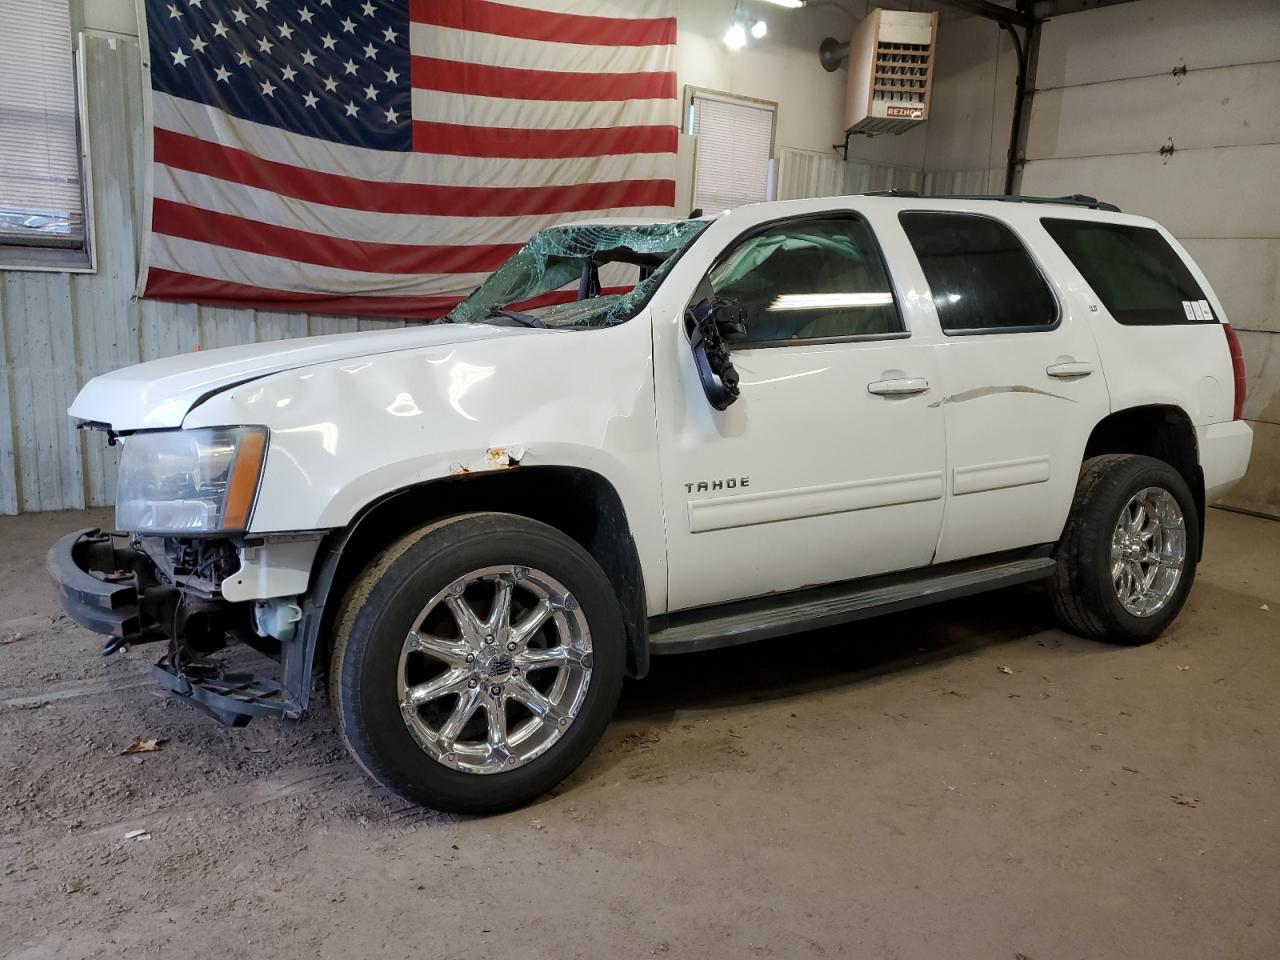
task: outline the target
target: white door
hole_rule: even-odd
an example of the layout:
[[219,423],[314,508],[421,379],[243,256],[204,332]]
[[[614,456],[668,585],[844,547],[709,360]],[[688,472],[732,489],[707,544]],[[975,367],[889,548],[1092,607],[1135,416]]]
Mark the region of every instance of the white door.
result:
[[1007,220],[956,210],[906,210],[897,218],[914,253],[941,329],[937,401],[944,412],[948,465],[946,510],[936,563],[1058,540],[1074,494],[1085,445],[1093,426],[1109,412],[1109,398],[1085,302],[1049,280],[1032,250],[1049,253],[1037,209],[1011,206]]
[[655,324],[655,361],[663,503],[667,525],[670,610],[676,610],[929,564],[941,526],[944,483],[943,413],[936,404],[934,346],[907,329],[881,255],[866,221],[851,212],[841,211],[765,225],[730,242],[722,256],[711,256],[721,245],[700,243],[693,253],[706,261],[682,272],[684,301],[694,295],[694,282],[706,273],[715,292],[746,310],[747,339],[732,346],[731,356],[740,378],[741,397],[724,411],[715,411],[702,394],[683,324]]

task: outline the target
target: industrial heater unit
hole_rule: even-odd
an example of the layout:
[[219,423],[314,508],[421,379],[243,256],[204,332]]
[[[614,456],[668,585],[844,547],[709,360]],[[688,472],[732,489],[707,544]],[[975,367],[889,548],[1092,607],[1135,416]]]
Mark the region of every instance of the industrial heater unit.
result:
[[[874,9],[856,28],[848,45],[848,88],[845,112],[845,128],[848,133],[901,133],[928,118],[938,18],[937,12],[923,13]],[[832,58],[841,58],[843,44],[822,51],[824,65]]]

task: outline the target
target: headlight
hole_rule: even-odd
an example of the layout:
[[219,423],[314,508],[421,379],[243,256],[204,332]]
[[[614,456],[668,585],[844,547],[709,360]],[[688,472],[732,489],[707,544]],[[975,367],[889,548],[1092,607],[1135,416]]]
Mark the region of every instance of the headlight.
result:
[[134,434],[124,438],[117,493],[116,528],[126,532],[195,533],[242,531],[247,528],[257,490],[267,444],[267,430],[263,427],[227,427]]

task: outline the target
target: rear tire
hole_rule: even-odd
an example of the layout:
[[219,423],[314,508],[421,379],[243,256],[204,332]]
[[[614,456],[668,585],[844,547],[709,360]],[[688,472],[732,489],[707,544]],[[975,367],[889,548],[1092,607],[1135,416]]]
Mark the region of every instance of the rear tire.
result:
[[377,782],[418,803],[453,812],[488,813],[523,805],[557,784],[582,762],[602,734],[617,703],[625,664],[624,626],[615,593],[601,569],[581,546],[550,526],[513,515],[486,513],[455,516],[418,529],[385,550],[352,584],[339,611],[330,674],[330,697],[345,744],[364,770]]
[[1056,573],[1048,583],[1055,614],[1066,630],[1091,638],[1121,645],[1139,645],[1155,640],[1182,609],[1194,580],[1200,548],[1198,518],[1194,499],[1183,477],[1167,463],[1143,455],[1111,454],[1090,458],[1082,467],[1074,501],[1058,549]]

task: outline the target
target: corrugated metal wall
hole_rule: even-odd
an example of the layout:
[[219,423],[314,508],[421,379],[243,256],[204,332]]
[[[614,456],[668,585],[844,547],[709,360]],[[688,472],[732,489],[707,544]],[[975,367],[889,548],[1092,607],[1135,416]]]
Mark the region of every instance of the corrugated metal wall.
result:
[[834,196],[885,190],[893,188],[920,190],[922,185],[922,171],[917,168],[856,160],[842,161],[833,152],[823,153],[784,147],[778,149],[778,199],[797,199],[825,196]]
[[913,190],[928,195],[999,193],[1003,191],[1005,168],[966,170],[922,170],[916,167],[853,159],[842,162],[834,152],[824,153],[781,147],[779,151],[779,178],[778,199],[791,199],[852,194],[895,189]]
[[74,429],[65,411],[82,385],[93,376],[128,364],[182,352],[249,342],[386,327],[386,321],[266,312],[131,300],[137,261],[135,226],[142,218],[144,165],[140,52],[137,43],[115,36],[87,35],[84,64],[98,269],[95,274],[12,271],[0,272],[0,514],[106,505],[113,502],[117,448],[106,447],[100,434],[82,435]]
[[998,168],[961,170],[927,170],[924,175],[925,193],[932,195],[965,195],[1004,194],[1005,168]]

